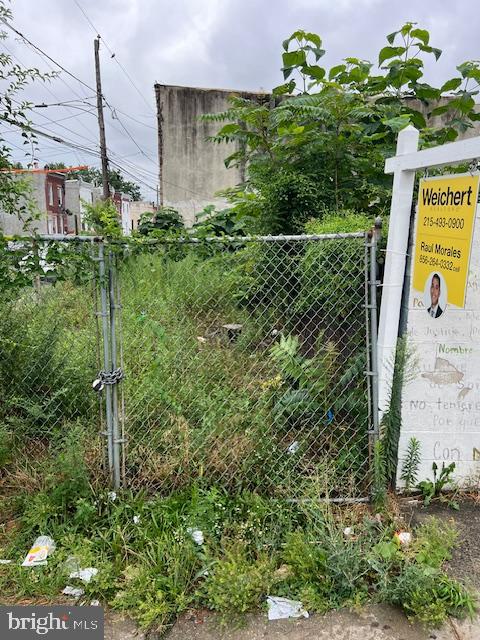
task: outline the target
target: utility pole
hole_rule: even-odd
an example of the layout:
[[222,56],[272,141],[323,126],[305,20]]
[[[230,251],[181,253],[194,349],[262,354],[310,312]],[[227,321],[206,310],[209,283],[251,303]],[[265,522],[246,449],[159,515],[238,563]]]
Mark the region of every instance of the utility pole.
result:
[[103,195],[103,199],[106,200],[110,197],[110,192],[108,178],[108,163],[103,112],[103,100],[101,84],[100,67],[99,57],[100,35],[94,41],[95,68],[96,74],[97,107],[100,138],[100,146],[102,173]]

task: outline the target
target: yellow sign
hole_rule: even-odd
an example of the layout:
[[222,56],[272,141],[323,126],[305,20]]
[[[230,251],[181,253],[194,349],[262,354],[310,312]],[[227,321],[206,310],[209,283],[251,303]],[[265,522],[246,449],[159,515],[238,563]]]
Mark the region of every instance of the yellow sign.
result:
[[443,312],[442,308],[436,316],[438,306],[447,302],[463,309],[465,302],[465,296],[474,223],[479,185],[479,175],[458,175],[452,176],[424,179],[420,181],[416,231],[415,255],[413,269],[413,288],[419,291],[431,292],[431,303],[427,302],[432,310],[432,316],[437,317]]

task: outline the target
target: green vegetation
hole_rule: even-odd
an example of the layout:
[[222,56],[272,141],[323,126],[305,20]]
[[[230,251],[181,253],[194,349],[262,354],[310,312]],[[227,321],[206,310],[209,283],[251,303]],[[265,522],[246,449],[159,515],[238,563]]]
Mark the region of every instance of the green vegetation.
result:
[[116,207],[112,200],[100,200],[95,203],[84,203],[85,211],[85,224],[89,227],[93,228],[96,234],[105,236],[110,238],[115,237],[119,238],[122,234],[122,229],[121,224]]
[[[480,70],[478,62],[468,61],[457,66],[458,74],[438,87],[429,86],[423,75],[425,61],[440,58],[441,51],[431,45],[429,32],[409,22],[387,36],[387,44],[379,52],[376,65],[351,55],[329,70],[320,66],[319,62],[325,53],[320,35],[299,30],[284,41],[282,58],[285,83],[273,89],[275,104],[269,99],[263,101],[234,97],[226,112],[206,115],[205,120],[224,124],[213,138],[214,143],[237,142],[237,150],[226,161],[227,166],[241,164],[247,167],[247,178],[244,184],[226,193],[231,203],[231,214],[249,222],[252,229],[267,233],[296,233],[310,217],[320,218],[330,210],[350,209],[358,213],[385,214],[389,209],[391,178],[384,174],[384,159],[394,154],[397,133],[410,123],[420,130],[422,146],[445,143],[456,139],[479,119],[475,106]],[[434,116],[443,116],[439,124],[432,125]]]
[[[36,81],[46,81],[55,77],[55,73],[41,73],[37,68],[24,68],[9,54],[3,51],[0,57],[0,74],[3,81],[2,91],[0,97],[0,120],[5,124],[12,125],[17,131],[21,129],[25,144],[30,143],[32,150],[36,139],[30,129],[28,115],[31,104],[24,100],[19,100],[23,89]],[[26,231],[28,231],[32,222],[38,215],[31,198],[31,184],[28,178],[4,171],[5,169],[18,168],[18,163],[14,165],[11,159],[11,148],[3,133],[0,136],[0,169],[4,170],[0,173],[0,207],[3,213],[19,217]],[[0,20],[4,23],[10,22],[13,16],[9,3],[4,0],[0,0]],[[8,31],[0,29],[0,41],[8,39]],[[2,236],[0,229],[0,241]]]
[[419,465],[421,461],[421,446],[419,440],[412,436],[409,441],[407,450],[402,465],[401,478],[405,484],[405,489],[408,493],[416,483]]
[[[391,602],[428,626],[440,624],[448,615],[472,615],[475,606],[472,594],[442,571],[457,537],[451,526],[432,520],[414,532],[412,545],[404,546],[396,534],[405,525],[387,511],[384,442],[376,443],[374,458],[374,498],[383,518],[373,517],[368,508],[335,509],[318,500],[319,496],[359,495],[368,489],[368,447],[362,335],[347,330],[340,304],[363,296],[361,262],[348,245],[335,238],[324,245],[230,243],[215,245],[171,246],[167,243],[145,251],[127,249],[125,255],[113,244],[121,279],[123,351],[127,375],[123,383],[127,443],[126,476],[133,492],[107,492],[98,400],[90,386],[100,367],[94,350],[96,326],[92,311],[92,282],[85,281],[91,265],[82,253],[69,255],[88,267],[82,279],[73,267],[67,271],[59,254],[56,285],[19,289],[1,306],[0,365],[0,489],[0,555],[15,562],[0,567],[0,589],[5,599],[40,598],[56,601],[69,580],[69,557],[100,571],[84,588],[86,601],[95,598],[134,617],[145,628],[165,629],[179,613],[191,607],[208,607],[225,619],[262,607],[268,594],[300,599],[312,613],[373,602]],[[18,564],[38,534],[51,535],[59,546],[45,567],[26,569]],[[329,302],[335,285],[328,280],[339,271],[343,288],[334,306]],[[329,216],[314,229],[336,229],[340,219]],[[242,330],[232,337],[223,330],[224,323],[241,323]]]
[[[0,554],[15,561],[0,568],[0,587],[4,601],[38,597],[57,602],[62,588],[77,581],[68,578],[72,556],[83,567],[97,567],[99,573],[87,584],[77,583],[85,589],[85,600],[95,598],[134,617],[143,627],[164,630],[176,615],[192,607],[206,607],[220,613],[224,619],[263,607],[267,594],[300,599],[309,611],[323,612],[342,606],[356,606],[369,602],[388,602],[400,605],[408,615],[432,626],[442,623],[448,615],[472,615],[475,609],[473,597],[464,587],[441,571],[455,541],[455,530],[433,518],[414,532],[412,546],[402,547],[395,534],[402,522],[387,517],[382,523],[365,509],[343,510],[310,501],[294,504],[245,492],[234,497],[216,487],[206,490],[194,486],[165,498],[125,493],[114,496],[100,490],[92,492],[83,458],[88,443],[79,431],[58,445],[59,457],[43,468],[41,485],[33,492],[23,491],[10,498],[3,498],[2,513],[7,516],[0,528]],[[45,567],[24,568],[19,565],[33,539],[39,534],[52,535],[58,546]],[[343,529],[348,522],[355,535],[345,536]],[[202,532],[201,540],[194,540],[193,531]]]
[[[459,65],[460,77],[435,90],[422,82],[422,54],[439,55],[426,32],[409,23],[391,36],[379,55],[380,75],[372,76],[372,64],[353,58],[327,72],[316,63],[324,55],[318,35],[298,31],[284,43],[284,85],[273,92],[279,101],[274,108],[236,98],[228,112],[209,118],[227,122],[215,141],[237,141],[240,149],[230,161],[247,163],[247,183],[229,191],[230,207],[219,212],[208,206],[187,232],[177,212],[167,207],[142,218],[138,236],[123,243],[116,209],[110,201],[90,206],[86,221],[105,236],[106,264],[116,264],[120,293],[117,364],[126,369],[119,390],[122,466],[129,492],[108,493],[102,399],[91,388],[102,367],[96,245],[0,241],[0,556],[15,562],[0,567],[0,590],[4,598],[56,598],[67,583],[72,555],[82,567],[95,566],[100,572],[84,587],[86,600],[96,598],[135,617],[144,628],[165,629],[175,616],[190,607],[208,607],[226,619],[263,606],[268,594],[300,599],[311,612],[380,601],[396,604],[428,626],[440,624],[449,615],[473,614],[473,595],[441,570],[457,538],[451,526],[431,520],[414,532],[411,546],[401,541],[402,520],[388,513],[387,487],[396,469],[400,425],[399,402],[402,378],[408,373],[408,349],[400,345],[389,410],[384,417],[380,439],[370,452],[366,375],[364,238],[265,242],[242,237],[253,233],[319,234],[367,230],[388,201],[389,183],[383,172],[384,157],[392,152],[396,132],[411,121],[422,130],[423,144],[451,140],[474,120],[472,94],[463,83],[479,75],[476,63]],[[36,535],[51,535],[59,546],[46,566],[26,569],[18,565]],[[381,514],[373,515],[367,507],[334,510],[324,499],[368,494]],[[437,131],[404,98],[420,98],[430,115],[448,113],[451,119]],[[450,479],[451,467],[419,485],[429,503]],[[415,485],[419,448],[412,442],[404,466],[404,482]],[[457,92],[442,112],[433,103],[446,91]],[[295,89],[300,76],[301,96],[290,95]]]
[[421,492],[424,501],[424,505],[427,506],[433,501],[431,500],[439,499],[445,502],[454,509],[458,509],[459,507],[457,502],[451,498],[442,494],[443,490],[450,485],[452,489],[452,476],[456,466],[454,462],[450,463],[447,467],[444,462],[438,475],[438,465],[433,461],[432,466],[433,480],[428,479],[422,481],[418,484],[418,488]]
[[168,207],[159,207],[155,213],[147,212],[143,213],[140,219],[138,227],[138,233],[142,235],[151,235],[159,232],[178,231],[184,229],[184,224],[180,215],[175,209]]

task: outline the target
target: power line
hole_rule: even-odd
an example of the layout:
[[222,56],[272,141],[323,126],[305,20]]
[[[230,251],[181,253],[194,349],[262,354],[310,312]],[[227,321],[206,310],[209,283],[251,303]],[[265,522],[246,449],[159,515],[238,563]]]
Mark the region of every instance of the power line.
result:
[[69,71],[45,52],[31,41],[22,33],[18,30],[5,19],[0,19],[4,24],[26,42],[35,50],[40,54],[49,60],[59,68],[65,73],[77,81],[92,92],[96,94],[96,90],[94,89],[82,80]]
[[[48,104],[44,103],[40,105],[35,105],[33,106],[45,108],[53,106],[64,106],[72,103],[81,102],[84,104],[87,104],[93,108],[95,107],[89,103],[84,102],[83,100],[79,100],[75,99],[76,100],[70,100],[54,103],[52,103]],[[95,97],[96,96],[90,96],[85,99],[91,99]],[[72,104],[72,108],[76,107]]]
[[[18,30],[16,29],[5,20],[3,20],[7,27],[16,33],[36,51],[39,55],[43,55],[46,59],[50,61],[63,71],[76,80],[84,86],[95,92],[96,96],[96,91],[82,80],[69,71],[62,65],[50,56]],[[121,120],[117,114],[116,118],[124,131],[143,155],[149,160],[156,165],[156,160],[153,160],[140,146]],[[102,95],[103,99],[113,115],[116,108],[109,103],[103,94]],[[80,95],[65,83],[67,87],[71,90],[78,96]],[[92,142],[85,137],[75,133],[78,137],[83,137],[90,142]]]
[[[145,98],[144,94],[140,90],[135,83],[125,68],[120,62],[104,38],[101,38],[110,54],[112,59],[116,62],[127,78],[130,83],[134,88],[148,108],[154,113],[154,111],[152,107]],[[91,27],[93,31],[101,37],[99,31],[92,22],[88,16],[86,12],[77,0],[73,0]]]
[[[88,142],[92,144],[96,144],[96,141],[86,137],[81,134],[79,134],[68,127],[64,125],[58,124],[61,120],[53,120],[47,116],[42,113],[38,113],[37,115],[43,118],[49,122],[67,131],[71,134],[84,139]],[[22,104],[15,99],[11,100],[17,104],[21,105]],[[73,114],[78,116],[79,114]],[[32,124],[38,124],[37,122]],[[39,125],[42,126],[47,126],[45,125]]]
[[[99,158],[100,154],[98,150],[89,148],[72,141],[67,140],[30,126],[1,118],[5,121],[12,125],[25,130],[31,131],[36,134],[54,141],[56,143],[65,145],[73,149],[77,149],[83,152]],[[139,175],[133,173],[116,159],[116,154],[110,154],[110,164],[116,167],[131,178],[155,192],[156,187],[137,176]],[[211,199],[211,196],[171,182],[165,181],[169,185],[192,193],[207,199]],[[138,172],[143,170],[135,165],[133,169]],[[127,163],[126,158],[119,158],[122,162]]]
[[[3,46],[8,53],[19,62],[21,66],[26,67],[23,61],[16,55],[11,52],[4,42],[0,42],[1,46]],[[59,98],[47,85],[43,85],[46,91],[56,99],[59,100]],[[60,76],[59,78],[68,89],[78,96],[79,94],[74,91]],[[93,132],[81,121],[77,122],[87,131],[90,135]],[[66,109],[71,112],[71,106],[65,106]],[[80,96],[80,101],[83,102],[83,98]],[[37,52],[36,50],[37,55],[42,56]],[[48,66],[52,69],[51,65]]]
[[[2,21],[13,31],[33,48],[38,54],[43,56],[54,64],[68,75],[76,80],[81,84],[96,94],[96,91],[86,83],[68,70],[31,41],[22,33],[5,20]],[[116,118],[124,131],[143,155],[154,164],[156,165],[156,161],[143,150],[132,135],[118,116],[116,114]],[[106,99],[103,94],[102,97],[109,108],[113,116],[115,109]],[[79,96],[69,85],[65,83],[67,87]],[[73,134],[88,140],[90,142],[92,141],[78,134]],[[87,129],[90,134],[91,132]]]
[[[38,54],[44,57],[58,67],[62,71],[88,89],[96,95],[96,91],[93,88],[63,66],[30,40],[21,32],[14,27],[4,19],[2,21],[5,25],[33,48]],[[30,127],[29,129],[35,133],[51,139],[56,142],[62,144],[78,149],[82,151],[99,157],[98,151],[86,148],[83,146],[64,140],[57,136],[54,136]],[[143,155],[156,165],[156,162],[150,157],[145,152],[138,144],[117,115],[119,123],[132,141]],[[165,180],[165,183],[175,187],[209,199],[211,196],[200,193],[187,187],[184,187]],[[111,162],[142,184],[155,191],[157,188],[139,179],[116,162]],[[122,112],[118,110],[107,101],[103,94],[102,97],[112,113],[115,111]],[[60,78],[73,93],[81,98],[81,101],[85,101],[86,97],[80,97],[78,93],[74,90],[61,78]],[[70,130],[66,127],[62,127],[70,132],[91,142],[90,140]],[[106,42],[105,44],[108,50],[112,53]],[[139,167],[135,167],[135,170],[139,171]],[[12,122],[10,124],[20,125]],[[150,105],[146,104],[151,109]],[[50,121],[54,124],[56,122]],[[51,92],[54,97],[56,96]],[[57,125],[61,127],[62,125]],[[154,129],[154,127],[149,127]]]

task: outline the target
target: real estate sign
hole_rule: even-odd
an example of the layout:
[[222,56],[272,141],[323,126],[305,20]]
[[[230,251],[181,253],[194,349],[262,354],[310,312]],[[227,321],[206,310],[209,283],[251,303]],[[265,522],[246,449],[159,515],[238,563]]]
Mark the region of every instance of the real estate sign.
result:
[[439,466],[456,462],[455,477],[459,480],[470,480],[480,475],[480,224],[477,204],[479,176],[467,174],[425,179],[420,182],[415,233],[409,249],[413,256],[408,301],[407,334],[408,347],[411,354],[402,395],[402,423],[399,447],[398,477],[410,438],[416,437],[421,443],[421,465],[418,479],[432,478],[432,462]]
[[444,299],[446,303],[464,307],[474,220],[479,186],[479,175],[462,175],[420,180],[416,230],[416,239],[413,278],[413,287],[418,291],[423,291],[431,286],[430,277],[437,272],[444,280]]

